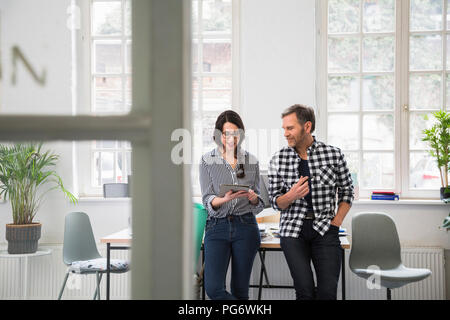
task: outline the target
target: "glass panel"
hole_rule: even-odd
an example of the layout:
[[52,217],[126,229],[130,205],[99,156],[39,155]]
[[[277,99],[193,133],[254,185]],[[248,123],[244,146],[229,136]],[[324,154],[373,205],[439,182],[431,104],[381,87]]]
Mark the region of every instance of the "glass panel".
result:
[[210,111],[214,111],[227,109],[231,109],[232,96],[231,85],[231,78],[227,77],[204,77],[203,80],[203,89],[202,94],[203,106],[203,110]]
[[127,73],[131,73],[132,71],[132,46],[131,41],[128,41],[126,47],[126,68],[125,72]]
[[328,118],[328,140],[327,140],[329,144],[340,148],[344,150],[355,150],[359,149],[359,124],[358,115],[347,115],[329,115]]
[[394,176],[394,157],[393,153],[363,153],[362,174],[361,181],[361,187],[367,189],[393,189],[395,177]]
[[111,40],[104,41],[104,40],[94,41],[95,58],[94,69],[96,73],[122,73],[122,68],[121,41]]
[[[359,154],[356,152],[344,152],[344,158],[347,163],[347,166],[351,174],[355,174],[359,175]],[[353,181],[354,183],[355,185],[355,181]]]
[[95,77],[95,89],[98,90],[122,90],[122,78],[120,77]]
[[126,0],[125,3],[125,34],[126,36],[130,36],[131,34],[132,28],[131,9],[131,0]]
[[328,79],[328,110],[331,111],[352,111],[359,110],[359,99],[360,95],[359,82],[360,84],[359,78],[348,76],[330,76]]
[[199,84],[198,79],[197,77],[193,77],[192,82],[192,110],[194,111],[198,111],[199,109]]
[[410,5],[410,30],[413,31],[438,30],[442,29],[443,0],[411,0]]
[[101,180],[101,184],[108,183],[113,183],[115,182],[114,175],[114,152],[101,152]]
[[365,37],[363,40],[363,71],[394,71],[394,55],[395,37]]
[[409,127],[410,131],[409,142],[409,146],[410,150],[421,150],[428,149],[428,143],[422,141],[422,138],[426,136],[421,132],[425,129],[428,129],[432,127],[437,120],[430,114],[428,115],[424,113],[409,112]]
[[191,47],[192,53],[192,72],[194,73],[199,72],[198,67],[199,63],[198,58],[199,60],[198,47],[198,42],[197,40],[193,40],[192,43],[192,49]]
[[391,114],[381,115],[378,114],[374,115],[363,115],[363,150],[393,150],[394,146],[394,116]]
[[359,72],[359,39],[355,37],[347,37],[343,38],[333,37],[329,37],[328,48],[328,72]]
[[192,26],[191,24],[192,31],[194,34],[198,32],[198,1],[196,0],[192,0],[192,8],[191,6],[192,12],[191,11],[192,17]]
[[391,32],[395,31],[395,0],[379,0],[375,1],[371,0],[364,0],[363,15],[363,32]]
[[410,71],[433,70],[438,70],[442,69],[442,39],[441,35],[414,35],[410,37]]
[[359,31],[360,9],[360,0],[328,0],[328,33],[346,33],[357,32]]
[[195,116],[194,121],[195,138],[197,142],[197,149],[201,149],[199,144],[201,140],[202,149],[197,152],[203,154],[211,150],[217,146],[213,139],[213,134],[215,126],[215,123],[220,112],[213,113],[205,112],[202,117],[198,112]]
[[203,0],[202,15],[203,28],[205,32],[220,32],[231,33],[232,11],[232,7],[231,0]]
[[447,30],[450,30],[450,22],[449,24],[450,20],[450,0],[447,0]]
[[123,169],[124,169],[123,162],[123,154],[122,152],[118,152],[115,154],[116,158],[115,164],[116,166],[116,174],[115,179],[117,183],[124,183],[124,175],[125,173]]
[[428,153],[418,152],[411,152],[410,155],[410,188],[419,189],[439,189],[441,186],[441,180],[439,170],[435,158],[431,157]]
[[123,91],[95,91],[95,104],[93,107],[93,112],[96,113],[106,112],[109,113],[119,112],[123,110],[124,106],[123,99]]
[[410,105],[410,109],[439,109],[441,104],[441,76],[437,74],[430,74],[426,75],[411,75],[410,78],[409,95]]
[[363,76],[362,93],[363,93],[362,100],[362,106],[363,110],[393,110],[395,105],[395,80],[393,75],[387,75],[383,76]]
[[122,29],[121,5],[121,1],[107,1],[103,2],[95,1],[92,6],[93,10],[93,25],[92,27],[94,35],[113,36],[121,35]]
[[203,72],[226,73],[231,73],[231,42],[215,41],[208,40],[203,43]]
[[447,110],[450,110],[450,75],[448,72],[446,75],[446,104]]

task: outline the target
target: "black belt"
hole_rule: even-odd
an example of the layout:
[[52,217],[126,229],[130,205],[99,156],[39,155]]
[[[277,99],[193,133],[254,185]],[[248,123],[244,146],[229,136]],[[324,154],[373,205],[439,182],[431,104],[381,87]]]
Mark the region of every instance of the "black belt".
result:
[[314,212],[313,211],[309,211],[309,213],[308,211],[303,219],[308,220],[314,220],[315,218]]

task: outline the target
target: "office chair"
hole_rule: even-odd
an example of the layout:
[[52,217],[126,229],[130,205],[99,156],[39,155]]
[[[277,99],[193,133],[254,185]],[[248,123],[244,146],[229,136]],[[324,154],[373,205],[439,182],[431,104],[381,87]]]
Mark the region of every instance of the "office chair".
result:
[[[63,251],[63,261],[68,267],[63,284],[57,300],[60,300],[64,291],[70,273],[85,274],[95,274],[97,280],[96,289],[93,300],[97,297],[100,301],[100,284],[103,273],[106,273],[106,258],[102,258],[97,249],[92,229],[88,215],[82,212],[73,212],[66,215],[65,220],[65,225]],[[127,261],[115,259],[111,261],[111,273],[123,273],[129,271],[129,265]]]
[[354,215],[352,219],[352,244],[349,263],[351,271],[360,277],[366,279],[373,277],[380,280],[380,285],[387,288],[387,299],[391,301],[391,289],[398,288],[407,284],[425,279],[432,273],[429,269],[413,268],[408,268],[403,265],[401,259],[401,249],[398,235],[394,221],[387,213],[381,213],[363,212]]

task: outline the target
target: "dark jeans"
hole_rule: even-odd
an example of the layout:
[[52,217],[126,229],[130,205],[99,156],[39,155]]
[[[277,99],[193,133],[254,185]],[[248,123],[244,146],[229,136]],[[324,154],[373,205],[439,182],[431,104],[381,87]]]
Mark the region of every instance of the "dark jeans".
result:
[[[312,220],[304,220],[304,222],[299,238],[281,237],[280,243],[293,279],[297,300],[309,300],[313,299],[324,300],[336,300],[338,283],[341,266],[342,251],[339,238],[339,227],[331,225],[329,230],[322,236],[312,228]],[[315,289],[313,274],[311,267],[311,260],[316,274],[317,282],[317,292]]]
[[[249,297],[249,285],[250,277],[255,256],[260,245],[260,235],[254,214],[250,213],[242,216],[231,216],[219,219],[213,218],[207,221],[205,229],[206,232],[204,241],[205,257],[204,282],[206,292],[210,299],[215,300],[223,300],[240,299],[247,300]],[[231,268],[231,294],[226,291],[225,281],[230,259],[232,263]]]

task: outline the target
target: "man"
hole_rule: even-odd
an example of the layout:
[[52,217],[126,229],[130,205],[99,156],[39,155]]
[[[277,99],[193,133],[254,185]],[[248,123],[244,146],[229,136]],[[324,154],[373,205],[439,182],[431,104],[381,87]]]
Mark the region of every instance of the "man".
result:
[[[297,299],[336,299],[341,262],[341,250],[339,236],[339,228],[351,206],[353,199],[353,187],[350,173],[343,155],[339,149],[325,144],[316,140],[312,134],[315,128],[315,116],[312,108],[301,105],[293,105],[282,114],[282,125],[288,145],[275,154],[269,163],[269,193],[272,205],[275,210],[281,211],[280,220],[280,243],[293,278]],[[317,290],[316,292],[311,265],[312,260],[317,280]],[[338,205],[337,212],[335,212],[336,202],[336,193]]]

